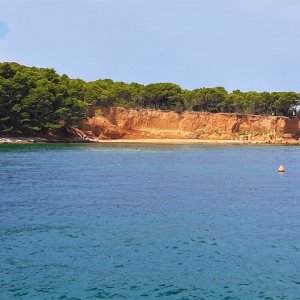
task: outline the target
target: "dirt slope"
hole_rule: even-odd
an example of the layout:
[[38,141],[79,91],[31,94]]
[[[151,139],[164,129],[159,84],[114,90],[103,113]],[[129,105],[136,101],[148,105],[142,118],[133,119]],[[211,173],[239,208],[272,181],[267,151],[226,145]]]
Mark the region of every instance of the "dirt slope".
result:
[[90,111],[90,118],[83,122],[80,127],[87,136],[95,138],[106,139],[144,139],[148,138],[161,139],[167,138],[176,139],[197,139],[220,140],[235,140],[273,142],[297,142],[300,135],[300,122],[299,118],[290,119],[290,118],[278,116],[268,116],[246,115],[216,113],[216,114],[200,112],[189,112],[179,113],[172,111],[149,110],[143,109],[128,109],[116,107],[110,107],[104,108],[96,107],[92,107]]

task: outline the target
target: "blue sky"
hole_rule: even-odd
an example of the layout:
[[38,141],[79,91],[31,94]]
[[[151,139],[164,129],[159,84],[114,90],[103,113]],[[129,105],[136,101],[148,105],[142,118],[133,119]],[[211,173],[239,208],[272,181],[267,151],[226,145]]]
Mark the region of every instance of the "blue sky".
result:
[[224,86],[229,91],[233,89],[267,91],[286,91],[291,90],[300,91],[300,1],[296,0],[0,0],[0,61],[15,61],[22,64],[43,67],[53,67],[61,74],[65,73],[74,78],[82,78],[86,80],[94,80],[100,78],[111,78],[118,81],[147,83],[156,82],[174,82],[185,88]]

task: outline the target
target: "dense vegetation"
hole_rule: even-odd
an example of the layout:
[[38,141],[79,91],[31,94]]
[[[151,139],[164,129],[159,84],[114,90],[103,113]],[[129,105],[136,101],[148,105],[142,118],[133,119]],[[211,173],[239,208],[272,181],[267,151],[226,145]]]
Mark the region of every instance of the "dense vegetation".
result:
[[188,110],[214,112],[262,114],[269,115],[281,115],[288,116],[297,114],[296,108],[299,104],[300,94],[293,92],[242,92],[238,89],[229,94],[223,87],[207,88],[201,88],[193,90],[186,90],[173,83],[156,83],[145,85],[134,83],[115,82],[109,79],[99,80],[88,82],[78,79],[71,79],[66,75],[59,76],[54,69],[28,67],[13,63],[0,63],[0,132],[18,132],[22,133],[35,131],[46,132],[50,129],[73,126],[86,117],[88,105],[115,106],[142,108],[150,108],[183,111]]

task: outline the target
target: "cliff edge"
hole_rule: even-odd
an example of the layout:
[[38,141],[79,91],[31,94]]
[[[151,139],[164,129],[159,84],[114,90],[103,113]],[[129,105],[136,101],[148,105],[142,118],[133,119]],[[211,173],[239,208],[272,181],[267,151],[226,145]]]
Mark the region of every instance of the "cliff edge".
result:
[[247,142],[282,143],[299,143],[300,133],[300,119],[277,116],[243,115],[235,114],[198,112],[187,112],[179,113],[172,111],[151,110],[143,109],[128,109],[117,107],[90,107],[90,117],[81,124],[80,128],[86,136],[91,138],[106,139],[188,139],[211,140],[231,140]]

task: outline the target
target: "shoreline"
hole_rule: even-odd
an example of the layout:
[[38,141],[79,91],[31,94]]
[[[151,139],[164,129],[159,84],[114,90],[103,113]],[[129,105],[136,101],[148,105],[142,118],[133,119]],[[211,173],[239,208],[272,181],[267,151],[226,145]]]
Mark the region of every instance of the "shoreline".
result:
[[49,139],[34,137],[0,137],[0,144],[25,144],[58,143],[81,143],[104,144],[148,144],[171,145],[263,145],[271,146],[290,145],[300,145],[300,141],[296,141],[294,140],[290,141],[286,140],[284,141],[270,142],[255,140],[251,141],[247,140],[226,140],[184,139],[172,139],[168,138],[156,139],[151,138],[143,139],[93,139],[77,137],[72,138],[60,139]]
[[36,144],[43,143],[93,143],[94,141],[90,139],[78,137],[68,138],[58,139],[54,139],[56,138],[51,139],[36,137],[0,137],[0,145],[3,144],[33,144],[38,143]]
[[99,140],[95,143],[104,144],[149,144],[172,145],[266,145],[270,146],[275,145],[273,146],[284,145],[300,145],[300,142],[296,141],[297,142],[290,142],[286,141],[282,142],[275,142],[255,141],[228,140],[217,140],[183,139],[171,139],[166,138],[162,139],[124,139],[108,140],[110,139],[104,140]]

